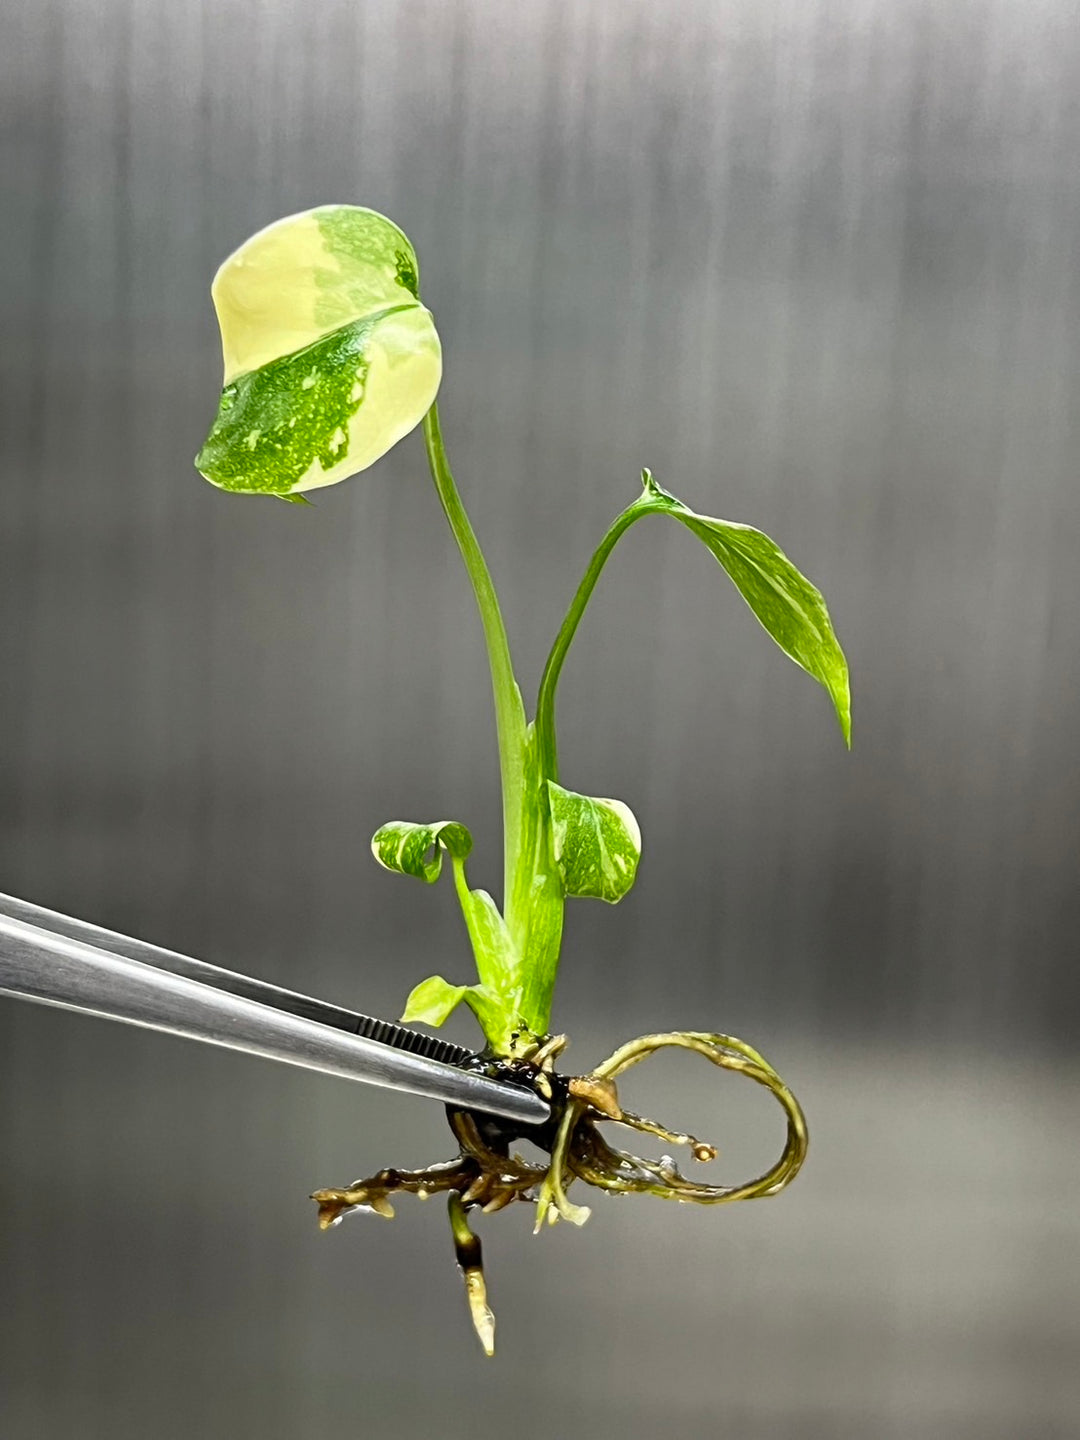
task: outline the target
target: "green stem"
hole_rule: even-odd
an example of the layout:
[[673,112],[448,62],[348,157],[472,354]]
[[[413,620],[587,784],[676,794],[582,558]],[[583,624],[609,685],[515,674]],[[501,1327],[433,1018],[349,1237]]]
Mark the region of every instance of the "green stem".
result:
[[445,451],[438,418],[437,405],[433,404],[422,422],[428,460],[435,487],[471,581],[484,630],[492,682],[501,773],[504,837],[504,894],[508,898],[512,889],[520,841],[525,737],[525,717],[520,692],[515,679],[506,632],[491,575],[454,482]]
[[540,684],[531,751],[527,767],[527,794],[520,866],[516,875],[508,921],[523,958],[523,1014],[529,1026],[542,1035],[548,1026],[559,957],[565,897],[554,860],[545,781],[558,779],[555,709],[556,688],[565,658],[605,562],[622,534],[638,518],[656,508],[656,498],[648,487],[643,495],[614,520],[594,554],[578,588],[549,655]]
[[594,554],[573,599],[547,660],[538,692],[536,727],[539,764],[542,776],[558,781],[558,764],[555,719],[555,703],[556,689],[563,664],[585,609],[606,561],[618,540],[634,521],[654,508],[650,496],[646,493],[620,514],[612,523]]

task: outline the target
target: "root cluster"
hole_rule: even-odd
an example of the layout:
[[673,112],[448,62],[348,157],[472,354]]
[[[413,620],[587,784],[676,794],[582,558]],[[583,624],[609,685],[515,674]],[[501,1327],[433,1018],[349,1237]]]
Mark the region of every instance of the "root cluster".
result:
[[[798,1102],[768,1062],[745,1042],[726,1035],[690,1031],[650,1034],[628,1042],[588,1074],[571,1078],[555,1072],[554,1062],[566,1047],[565,1037],[522,1037],[517,1053],[506,1059],[476,1058],[478,1068],[532,1087],[549,1102],[552,1117],[541,1126],[529,1127],[448,1106],[448,1120],[460,1148],[457,1159],[416,1170],[388,1168],[346,1187],[315,1191],[320,1227],[334,1227],[347,1212],[366,1211],[393,1218],[392,1195],[408,1193],[424,1198],[446,1192],[456,1257],[463,1273],[472,1321],[487,1355],[494,1353],[494,1319],[487,1300],[480,1242],[468,1225],[467,1212],[473,1208],[490,1214],[520,1200],[536,1205],[535,1230],[563,1219],[581,1226],[590,1215],[588,1208],[571,1202],[566,1193],[577,1179],[610,1193],[641,1193],[686,1203],[710,1205],[774,1195],[786,1186],[802,1166],[808,1143],[806,1123]],[[619,1075],[664,1048],[681,1048],[702,1056],[716,1066],[741,1074],[770,1090],[785,1112],[788,1136],[781,1156],[764,1175],[740,1185],[706,1185],[681,1174],[672,1158],[646,1159],[612,1146],[602,1135],[600,1125],[612,1122],[687,1148],[696,1162],[715,1159],[715,1147],[690,1135],[674,1131],[621,1108],[615,1082]],[[527,1139],[551,1157],[546,1164],[527,1161],[510,1148],[520,1139]]]

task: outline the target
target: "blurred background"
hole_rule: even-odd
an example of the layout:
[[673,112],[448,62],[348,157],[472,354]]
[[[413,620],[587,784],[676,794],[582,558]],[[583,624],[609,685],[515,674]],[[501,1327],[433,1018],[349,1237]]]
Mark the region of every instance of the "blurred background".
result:
[[[308,1190],[452,1151],[438,1107],[58,1012],[0,1001],[0,1431],[11,1440],[174,1440],[385,1433],[462,1439],[509,1426],[520,1437],[922,1437],[1051,1440],[1080,1432],[1077,1160],[1080,424],[1080,26],[1068,0],[336,0],[12,0],[1,25],[0,889],[372,1013],[395,1016],[410,985],[434,970],[467,979],[468,953],[450,888],[423,890],[375,868],[367,839],[385,819],[459,817],[479,838],[473,880],[497,888],[500,848],[494,733],[479,624],[415,437],[307,510],[213,491],[190,463],[214,414],[221,366],[208,286],[218,261],[265,222],[327,200],[363,203],[390,214],[413,239],[446,351],[443,426],[463,494],[489,556],[529,701],[565,605],[604,526],[636,493],[642,464],[698,510],[760,525],[825,590],[854,674],[855,750],[846,755],[825,694],[770,645],[705,550],[676,525],[636,526],[615,554],[567,667],[560,696],[563,775],[568,786],[629,801],[645,832],[640,883],[620,908],[571,902],[556,1015],[581,1069],[645,1028],[720,1028],[759,1044],[804,1100],[814,1138],[806,1172],[780,1201],[713,1212],[597,1197],[589,1227],[532,1238],[524,1206],[482,1226],[501,1353],[485,1362],[469,1328],[441,1206],[403,1202],[393,1227],[366,1216],[319,1235]],[[694,1065],[659,1060],[627,1089],[636,1104],[719,1142],[718,1177],[739,1180],[773,1158],[783,1129],[766,1096]]]

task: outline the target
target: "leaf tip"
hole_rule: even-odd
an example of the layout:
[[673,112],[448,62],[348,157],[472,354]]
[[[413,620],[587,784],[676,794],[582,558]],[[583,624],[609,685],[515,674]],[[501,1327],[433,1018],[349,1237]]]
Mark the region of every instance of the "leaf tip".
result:
[[846,661],[841,651],[841,660],[842,668],[838,683],[828,686],[847,751],[852,749],[852,726],[850,680]]
[[657,503],[660,508],[665,509],[674,507],[679,504],[675,497],[657,482],[650,468],[644,467],[641,472],[643,491],[643,499]]

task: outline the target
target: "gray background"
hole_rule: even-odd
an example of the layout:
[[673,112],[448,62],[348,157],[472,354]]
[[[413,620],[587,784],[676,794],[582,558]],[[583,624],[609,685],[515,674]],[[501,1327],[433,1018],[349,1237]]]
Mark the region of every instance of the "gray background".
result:
[[[556,1017],[582,1067],[642,1028],[720,1027],[759,1043],[804,1098],[815,1138],[805,1175],[779,1202],[712,1212],[598,1199],[590,1226],[531,1238],[524,1208],[483,1226],[501,1353],[485,1363],[468,1328],[440,1207],[405,1202],[393,1227],[370,1217],[318,1235],[306,1191],[376,1168],[450,1153],[438,1108],[58,1013],[0,1003],[0,1431],[12,1440],[176,1440],[368,1433],[590,1437],[1062,1437],[1077,1433],[1076,1019],[1080,269],[1080,12],[1065,0],[317,0],[13,0],[3,15],[0,888],[387,1016],[432,968],[467,978],[466,948],[449,888],[422,891],[375,869],[366,841],[385,818],[456,816],[479,835],[475,880],[498,884],[498,780],[480,629],[415,438],[308,510],[216,493],[190,467],[215,405],[220,363],[207,283],[221,256],[271,218],[333,199],[390,213],[415,241],[448,356],[442,415],[459,482],[495,572],[528,695],[586,556],[647,465],[690,504],[770,531],[826,592],[854,673],[855,751],[845,754],[823,693],[769,645],[706,553],[678,526],[640,525],[620,546],[568,665],[560,704],[565,782],[632,803],[646,836],[640,884],[622,907],[571,906]],[[769,1160],[781,1130],[764,1097],[691,1066],[663,1062],[632,1087],[638,1103],[717,1139],[726,1176]]]

